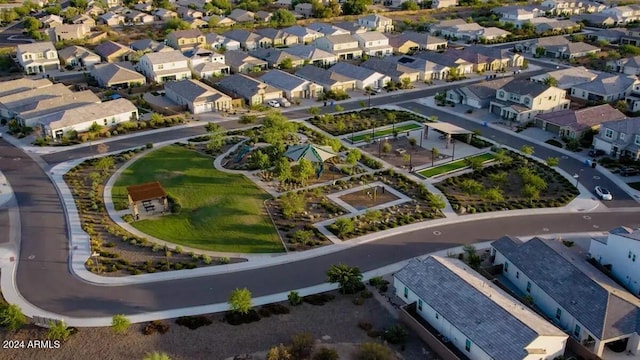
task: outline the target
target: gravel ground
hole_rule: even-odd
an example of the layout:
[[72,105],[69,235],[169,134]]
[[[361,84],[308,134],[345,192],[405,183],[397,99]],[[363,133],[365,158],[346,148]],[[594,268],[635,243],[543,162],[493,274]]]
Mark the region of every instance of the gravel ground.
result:
[[[141,331],[145,324],[134,324],[125,335],[116,335],[108,328],[82,328],[58,349],[39,350],[31,349],[1,349],[0,359],[45,359],[49,360],[86,359],[117,360],[141,359],[146,352],[159,351],[169,354],[173,360],[224,359],[238,355],[262,352],[275,345],[288,342],[292,335],[303,332],[311,332],[319,343],[340,344],[373,341],[357,325],[359,321],[367,321],[372,323],[375,329],[381,330],[398,322],[389,310],[392,308],[376,297],[366,300],[364,305],[357,306],[352,303],[353,296],[345,296],[334,292],[336,299],[322,306],[314,306],[306,303],[296,307],[290,307],[292,313],[285,315],[274,315],[254,323],[237,326],[232,326],[222,322],[222,314],[214,314],[209,316],[213,321],[212,325],[193,330],[176,325],[173,320],[164,321],[171,326],[166,334],[143,335]],[[426,345],[411,334],[403,352],[397,347],[393,348],[405,359],[436,359],[430,353]],[[42,340],[46,338],[46,331],[32,327],[16,333],[0,332],[0,339],[4,344],[6,340]],[[344,349],[345,345],[339,345]]]

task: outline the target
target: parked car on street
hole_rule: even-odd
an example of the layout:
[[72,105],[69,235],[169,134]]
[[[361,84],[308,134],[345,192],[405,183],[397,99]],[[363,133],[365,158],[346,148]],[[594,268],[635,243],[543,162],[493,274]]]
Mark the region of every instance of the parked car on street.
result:
[[603,150],[597,149],[593,149],[588,152],[588,156],[593,157],[597,157],[605,155],[607,153]]
[[640,175],[640,170],[636,168],[630,167],[625,167],[620,170],[620,175],[627,177],[628,176],[633,176]]
[[612,195],[607,189],[600,186],[596,186],[595,188],[595,192],[598,197],[603,200],[609,201],[613,199],[612,196]]

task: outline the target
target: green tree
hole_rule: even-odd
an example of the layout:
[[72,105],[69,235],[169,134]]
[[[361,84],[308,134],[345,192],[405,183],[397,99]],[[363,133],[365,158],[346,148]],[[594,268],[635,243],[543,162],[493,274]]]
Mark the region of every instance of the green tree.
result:
[[71,0],[70,2],[71,6],[81,9],[83,9],[83,10],[87,8],[88,2],[87,0]]
[[275,164],[274,170],[274,174],[278,179],[282,183],[283,183],[291,179],[292,175],[291,165],[288,159],[284,157],[280,157]]
[[505,183],[506,183],[508,177],[508,173],[504,171],[499,171],[501,172],[493,173],[489,174],[489,181],[494,184],[497,185],[501,185]]
[[268,155],[262,152],[262,150],[256,150],[251,156],[251,163],[253,167],[261,170],[265,170],[269,168],[271,165],[271,163]]
[[336,106],[334,107],[336,112],[340,112],[344,111],[344,107],[342,105],[336,104],[338,105],[334,105]]
[[166,353],[156,352],[151,352],[153,353],[148,353],[144,356],[143,360],[171,360],[171,358]]
[[0,326],[1,326],[10,331],[15,331],[19,329],[27,323],[27,319],[22,312],[20,306],[13,304],[11,304],[6,306],[0,310]]
[[520,150],[523,153],[530,156],[534,154],[535,152],[533,147],[528,145],[523,145]]
[[548,157],[546,161],[547,165],[553,167],[555,167],[559,165],[560,159],[557,157]]
[[469,195],[479,194],[483,189],[483,185],[477,181],[472,179],[465,179],[460,183],[460,187],[463,192]]
[[543,47],[536,47],[535,51],[535,55],[538,57],[541,57],[545,55],[546,53],[546,49]]
[[328,282],[339,284],[342,292],[348,294],[354,293],[362,287],[362,273],[358,267],[352,267],[345,264],[335,264],[330,266],[327,272]]
[[500,188],[496,187],[486,189],[483,194],[483,197],[487,200],[493,202],[500,202],[504,200],[503,192]]
[[499,149],[495,154],[495,160],[500,163],[506,165],[512,164],[513,158],[508,155],[507,151],[503,149]]
[[385,154],[387,154],[391,152],[392,150],[392,144],[387,141],[385,141],[382,145],[382,152]]
[[410,1],[406,1],[401,4],[401,9],[407,11],[415,11],[420,9],[419,5],[414,1],[412,0],[408,0]]
[[309,160],[303,158],[298,161],[298,163],[295,168],[294,173],[296,178],[303,184],[309,179],[315,175],[315,169],[313,165]]
[[107,173],[115,166],[115,162],[112,156],[104,156],[100,158],[99,158],[95,165],[95,168],[100,171],[101,171],[106,174]]
[[352,218],[338,218],[331,226],[336,232],[339,237],[343,237],[346,236],[351,233],[355,230],[355,226],[354,222]]
[[358,161],[362,158],[362,155],[359,149],[355,148],[352,149],[351,148],[347,154],[346,159],[347,164],[351,165],[351,166],[355,174],[355,170],[357,166]]
[[127,330],[131,324],[130,320],[124,315],[122,314],[117,314],[112,317],[112,322],[111,327],[113,332],[117,334],[121,334],[127,331]]
[[342,11],[344,15],[360,15],[366,12],[367,8],[367,5],[369,5],[369,1],[365,0],[347,0],[342,3]]
[[470,168],[475,171],[480,170],[483,168],[483,163],[482,159],[475,157],[470,157],[465,159],[465,164]]
[[23,22],[23,26],[26,31],[37,31],[42,25],[40,21],[33,17],[29,16],[25,18]]
[[288,119],[278,112],[275,111],[268,114],[263,121],[263,128],[262,135],[265,141],[276,146],[284,144],[285,140],[296,130],[296,125],[288,121]]
[[543,81],[543,85],[544,84],[548,86],[558,87],[558,80],[551,76],[547,76]]
[[70,337],[71,333],[71,329],[68,328],[64,321],[50,321],[49,324],[49,329],[47,333],[47,338],[53,340],[57,340],[66,341]]
[[285,218],[289,219],[305,211],[306,202],[304,196],[298,193],[294,192],[290,192],[280,197],[280,203],[282,208],[283,214]]
[[363,215],[363,219],[367,222],[371,224],[375,223],[381,220],[382,218],[382,214],[380,210],[367,210]]
[[209,122],[205,127],[205,128],[209,134],[209,140],[207,144],[207,149],[212,151],[216,151],[220,150],[225,143],[225,136],[224,129],[219,125],[215,123]]
[[389,360],[393,359],[393,354],[389,348],[379,343],[373,342],[361,343],[355,357],[356,360]]
[[312,334],[307,332],[303,332],[295,335],[291,337],[291,343],[289,348],[291,354],[294,359],[308,359],[313,352],[314,344],[314,339]]
[[446,202],[443,197],[442,195],[431,193],[427,194],[427,198],[432,207],[436,208],[437,209],[444,209],[446,206]]
[[328,137],[323,140],[323,145],[331,147],[333,151],[338,152],[339,152],[342,147],[342,143],[341,143],[340,139],[336,138],[330,138]]
[[472,245],[467,245],[463,246],[463,251],[465,255],[465,259],[469,266],[473,268],[474,269],[478,269],[481,264],[481,260],[482,261],[480,257],[477,253],[476,248]]
[[163,26],[164,32],[167,34],[173,31],[178,30],[186,30],[190,29],[190,24],[187,22],[177,18],[173,18],[166,21],[165,22]]
[[294,15],[289,11],[285,9],[278,9],[273,12],[271,22],[273,27],[287,27],[295,24],[296,20]]
[[293,67],[293,62],[291,58],[287,57],[283,59],[279,65],[280,68],[283,69],[292,69]]
[[228,0],[212,0],[211,3],[212,6],[221,10],[226,14],[230,13],[232,9],[232,5],[230,1]]
[[236,312],[242,314],[247,314],[251,310],[252,306],[252,295],[250,291],[246,288],[237,288],[233,290],[229,298],[228,303],[231,311]]
[[313,106],[309,108],[308,109],[307,111],[313,116],[317,116],[319,114],[320,110],[318,107]]

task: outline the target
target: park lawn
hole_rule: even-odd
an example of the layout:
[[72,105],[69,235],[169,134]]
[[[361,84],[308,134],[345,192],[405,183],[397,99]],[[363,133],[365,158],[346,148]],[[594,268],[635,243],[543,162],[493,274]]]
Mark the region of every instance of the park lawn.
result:
[[212,251],[246,253],[267,253],[284,251],[283,246],[264,207],[264,201],[270,197],[243,175],[223,173],[213,168],[213,158],[182,147],[173,145],[156,150],[138,160],[125,170],[116,181],[112,193],[114,201],[126,197],[126,186],[159,180],[167,193],[176,198],[182,209],[180,213],[163,216],[157,219],[133,222],[132,225],[139,230],[154,237],[181,245]]
[[[462,159],[447,163],[434,167],[429,168],[418,172],[421,176],[428,178],[438,175],[467,167],[466,159]],[[490,153],[485,153],[476,155],[469,158],[477,158],[481,159],[483,163],[495,159],[494,155]]]
[[[418,129],[423,126],[411,123],[400,126],[395,126],[395,132],[400,132]],[[374,132],[374,139],[378,138],[383,136],[392,135],[394,131],[393,127]],[[353,143],[362,142],[366,137],[372,135],[369,133],[364,133],[354,136],[353,138],[349,137],[348,139]]]

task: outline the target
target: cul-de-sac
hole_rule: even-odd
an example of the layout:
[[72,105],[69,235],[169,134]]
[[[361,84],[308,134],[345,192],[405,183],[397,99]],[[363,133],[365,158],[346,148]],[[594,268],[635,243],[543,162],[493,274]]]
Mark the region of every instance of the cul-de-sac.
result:
[[640,1],[633,0],[0,0],[0,359],[69,360],[640,360]]

